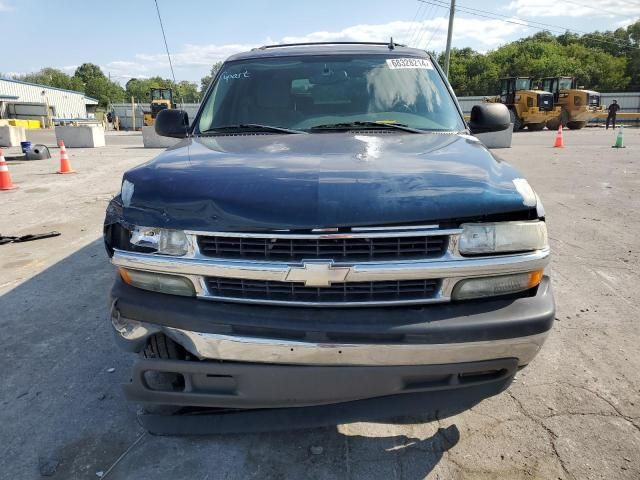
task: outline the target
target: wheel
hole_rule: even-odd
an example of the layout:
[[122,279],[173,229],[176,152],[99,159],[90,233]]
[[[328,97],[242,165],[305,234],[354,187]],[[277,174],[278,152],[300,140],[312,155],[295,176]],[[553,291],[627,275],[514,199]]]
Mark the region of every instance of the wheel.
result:
[[560,124],[560,120],[559,118],[555,118],[555,119],[548,120],[546,123],[547,128],[550,130],[556,130],[558,129]]
[[563,109],[562,109],[560,117],[561,125],[562,123],[563,128],[566,127],[569,121],[569,114],[567,110]]
[[544,129],[545,123],[543,122],[541,123],[528,124],[528,127],[529,131],[540,131]]
[[509,110],[511,122],[513,125],[513,131],[515,132],[520,130],[523,128],[522,123],[520,119],[514,111],[515,110]]
[[583,128],[586,124],[588,122],[584,121],[573,121],[567,123],[567,128],[574,130],[578,130]]
[[185,357],[185,352],[183,348],[164,334],[155,334],[150,337],[148,342],[143,352],[143,356],[146,358],[153,358],[175,360],[183,360]]
[[[186,357],[186,352],[181,346],[160,332],[150,337],[146,346],[141,355],[145,358],[150,359],[179,360],[184,360]],[[154,390],[165,391],[182,391],[185,385],[184,378],[181,374],[153,371],[149,371],[145,373],[145,380],[149,387]],[[182,407],[146,403],[142,405],[142,413],[170,415],[180,410]]]

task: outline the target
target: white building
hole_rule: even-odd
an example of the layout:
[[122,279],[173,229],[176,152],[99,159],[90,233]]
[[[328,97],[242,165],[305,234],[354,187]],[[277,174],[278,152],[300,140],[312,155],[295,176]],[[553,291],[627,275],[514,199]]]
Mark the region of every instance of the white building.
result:
[[98,100],[87,96],[80,92],[4,78],[0,78],[0,119],[14,118],[19,119],[30,119],[39,120],[43,117],[47,117],[47,105],[49,110],[50,117],[54,119],[70,119],[91,118],[95,116],[95,110],[98,104]]

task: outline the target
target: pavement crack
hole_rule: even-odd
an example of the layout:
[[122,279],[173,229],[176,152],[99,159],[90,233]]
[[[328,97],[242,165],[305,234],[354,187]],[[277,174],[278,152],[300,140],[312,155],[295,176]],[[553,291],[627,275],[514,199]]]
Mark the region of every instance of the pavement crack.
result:
[[472,408],[468,410],[472,412],[475,414],[492,420],[496,422],[496,425],[499,425],[505,422],[516,420],[516,417],[513,417],[499,418],[484,412],[481,412],[477,410],[472,407]]
[[596,391],[584,386],[568,384],[575,388],[584,390],[592,394],[609,405],[616,413],[620,418],[622,418],[630,424],[636,429],[640,432],[640,427],[634,422],[635,418],[627,415],[622,412],[612,401],[603,396],[600,392]]
[[553,418],[567,416],[565,417],[575,416],[579,416],[606,417],[610,417],[617,418],[621,417],[617,414],[611,414],[600,412],[560,412],[558,413],[541,416],[540,418],[544,419],[548,419]]
[[565,475],[572,480],[576,480],[575,476],[571,474],[559,452],[556,445],[556,440],[558,437],[552,430],[543,423],[541,418],[528,412],[521,402],[511,391],[506,391],[507,395],[514,401],[523,415],[541,427],[546,431],[549,438],[549,443],[553,452],[559,463]]
[[121,454],[105,472],[102,476],[102,480],[104,480],[117,465],[141,442],[144,437],[146,439],[147,433],[146,431],[141,435]]

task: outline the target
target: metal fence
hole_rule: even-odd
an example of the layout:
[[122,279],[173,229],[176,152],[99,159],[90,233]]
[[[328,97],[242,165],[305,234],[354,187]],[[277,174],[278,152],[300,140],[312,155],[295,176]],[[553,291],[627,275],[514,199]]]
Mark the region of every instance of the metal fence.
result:
[[[135,128],[140,129],[143,125],[145,111],[150,111],[150,103],[118,103],[110,105],[115,116],[119,117],[120,124],[120,128],[124,130],[128,130],[132,129],[133,123],[133,113],[135,110]],[[189,103],[177,104],[176,107],[187,111],[190,120],[193,120],[200,105],[201,104]]]
[[112,104],[111,109],[114,115],[119,118],[120,128],[126,130],[132,129],[134,125],[133,118],[135,113],[135,128],[138,129],[143,125],[144,117],[144,112],[150,108],[149,104],[129,103],[120,103],[118,104]]
[[640,112],[640,92],[608,93],[601,93],[601,105],[608,106],[615,98],[621,107],[619,112]]
[[487,97],[483,96],[469,96],[467,97],[458,97],[457,99],[459,104],[461,108],[465,114],[469,114],[473,106],[479,104],[483,103],[483,99]]

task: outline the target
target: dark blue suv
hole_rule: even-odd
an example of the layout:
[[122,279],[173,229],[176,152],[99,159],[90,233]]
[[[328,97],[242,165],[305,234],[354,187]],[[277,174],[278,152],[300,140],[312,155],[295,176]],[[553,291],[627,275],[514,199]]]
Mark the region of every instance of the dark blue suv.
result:
[[184,139],[152,160],[125,173],[120,194],[109,204],[105,224],[105,244],[118,273],[111,294],[111,319],[121,346],[140,355],[125,391],[128,399],[148,405],[176,406],[168,416],[149,408],[141,420],[151,431],[174,433],[290,428],[438,410],[466,408],[508,387],[518,369],[528,364],[539,351],[554,319],[554,301],[550,282],[543,272],[550,256],[543,208],[535,192],[514,168],[494,157],[473,134],[509,129],[509,113],[502,104],[477,105],[467,125],[443,72],[429,53],[395,44],[332,43],[267,46],[230,57],[216,75],[193,122],[181,110],[165,109],[156,117],[156,133]]

